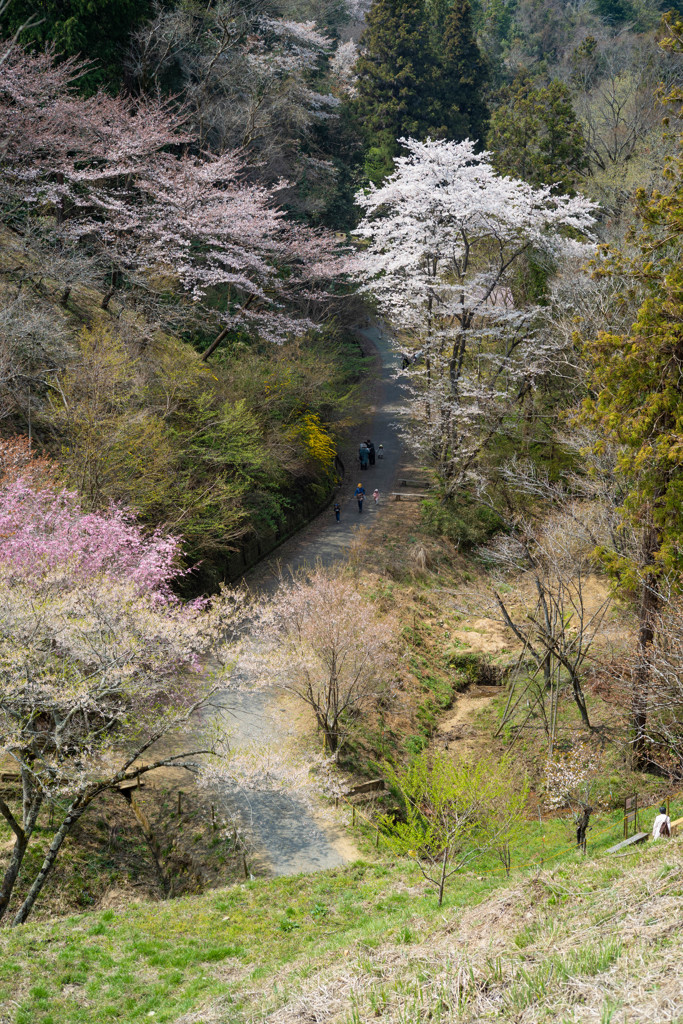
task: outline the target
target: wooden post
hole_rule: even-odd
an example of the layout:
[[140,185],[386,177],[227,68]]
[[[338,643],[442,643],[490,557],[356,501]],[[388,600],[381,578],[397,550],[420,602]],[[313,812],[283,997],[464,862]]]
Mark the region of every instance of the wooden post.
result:
[[355,805],[352,805],[352,826],[355,826],[356,818],[356,810]]
[[211,814],[212,830],[215,830],[216,827],[215,808],[213,804],[211,804]]
[[243,855],[243,864],[244,876],[247,881],[249,878],[249,873],[246,855]]
[[182,813],[182,791],[178,790],[177,799],[177,811],[179,818]]

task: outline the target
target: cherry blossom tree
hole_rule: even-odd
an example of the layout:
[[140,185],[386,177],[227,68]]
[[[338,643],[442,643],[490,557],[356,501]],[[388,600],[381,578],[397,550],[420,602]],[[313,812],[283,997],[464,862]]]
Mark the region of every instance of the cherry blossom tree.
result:
[[155,743],[164,736],[189,730],[192,717],[208,704],[218,683],[199,671],[205,655],[219,656],[232,639],[241,613],[241,597],[226,591],[208,606],[183,604],[169,593],[180,542],[159,532],[146,537],[132,518],[117,510],[97,515],[82,513],[73,494],[58,491],[52,482],[33,467],[23,475],[13,472],[21,455],[4,448],[9,469],[0,488],[0,585],[3,595],[0,611],[0,755],[4,770],[15,774],[20,787],[16,799],[0,797],[0,811],[15,836],[9,862],[0,881],[0,918],[7,912],[42,808],[48,803],[58,814],[41,863],[12,919],[14,924],[24,923],[51,873],[66,836],[99,794],[164,765],[182,766],[197,774],[210,747],[185,747],[181,739],[179,754],[156,754]]
[[577,848],[586,854],[587,834],[590,817],[596,801],[596,790],[603,764],[603,755],[599,750],[585,743],[579,743],[568,752],[554,758],[548,758],[545,769],[545,778],[546,802],[553,810],[567,805],[571,807],[576,827]]
[[381,691],[387,690],[395,651],[395,627],[389,619],[381,617],[355,581],[342,572],[330,572],[319,566],[315,570],[281,582],[276,593],[261,605],[254,634],[259,643],[251,656],[256,670],[276,677],[282,687],[293,693],[312,709],[328,750],[333,754],[341,747],[348,733],[350,718],[372,707]]
[[[109,284],[101,304],[105,310],[124,275],[139,288],[148,289],[158,271],[175,279],[191,304],[198,304],[210,293],[226,295],[225,331],[243,325],[275,341],[310,328],[313,322],[300,312],[301,302],[324,295],[324,286],[341,268],[333,234],[288,222],[276,202],[285,182],[267,188],[245,182],[241,159],[229,151],[218,157],[193,152],[183,128],[184,113],[156,100],[97,95],[85,101],[73,92],[83,65],[70,60],[56,66],[50,54],[27,55],[17,48],[3,66],[0,88],[0,157],[5,185],[15,202],[42,214],[54,212],[56,229],[66,244],[80,243],[98,262]],[[305,25],[306,37],[314,30]]]
[[287,203],[310,215],[321,212],[335,184],[337,170],[327,154],[324,136],[328,123],[336,120],[340,99],[329,91],[326,76],[331,41],[313,23],[273,16],[272,9],[259,2],[246,5],[235,0],[218,0],[205,8],[159,5],[154,17],[134,34],[128,61],[129,74],[148,93],[164,92],[172,81],[187,109],[191,131],[201,148],[217,153],[234,150],[250,164],[249,180],[269,183],[284,177],[294,186],[286,192]]
[[358,57],[358,48],[353,40],[339,43],[330,62],[331,69],[339,82],[342,90],[352,96],[356,94],[355,83],[356,78],[355,67]]
[[475,471],[482,451],[502,426],[513,403],[534,387],[539,375],[545,373],[557,343],[540,332],[540,308],[517,301],[514,274],[522,259],[533,251],[536,259],[545,260],[548,270],[562,261],[583,259],[591,250],[590,237],[596,204],[584,198],[556,195],[551,187],[535,188],[526,183],[494,173],[487,153],[476,153],[472,142],[400,140],[409,154],[397,159],[395,172],[379,187],[357,194],[357,201],[366,214],[356,232],[369,243],[358,255],[357,276],[377,300],[381,313],[399,333],[408,371],[412,442],[438,469],[446,493],[451,493]]

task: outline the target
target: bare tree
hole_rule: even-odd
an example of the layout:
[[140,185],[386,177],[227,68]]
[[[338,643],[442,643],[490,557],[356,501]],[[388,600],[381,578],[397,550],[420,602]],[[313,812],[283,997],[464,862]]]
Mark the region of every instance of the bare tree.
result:
[[579,509],[569,504],[563,514],[550,517],[541,528],[519,519],[513,533],[499,540],[488,552],[494,562],[521,573],[518,585],[530,585],[535,595],[535,604],[532,611],[522,607],[515,611],[505,602],[499,591],[494,593],[505,623],[522,643],[526,661],[531,660],[534,666],[531,675],[513,685],[500,729],[513,720],[524,700],[529,701],[529,711],[519,730],[536,710],[540,711],[548,738],[549,756],[553,753],[557,736],[558,705],[564,692],[568,687],[586,729],[591,727],[582,681],[586,661],[603,627],[611,601],[609,596],[591,602],[587,596],[588,585],[595,572],[593,553],[597,539],[590,526],[583,523]]
[[615,165],[622,165],[632,158],[638,147],[661,122],[663,111],[659,103],[658,88],[663,83],[665,90],[680,74],[680,60],[675,56],[665,54],[654,39],[646,39],[627,30],[616,34],[605,32],[592,39],[591,59],[575,64],[572,75],[575,92],[574,106],[582,126],[593,168],[605,171]]
[[328,571],[319,566],[314,570],[282,582],[273,597],[261,606],[256,632],[261,641],[252,656],[257,668],[274,673],[282,686],[293,693],[312,709],[328,750],[334,754],[343,745],[352,718],[375,704],[379,694],[387,689],[394,655],[395,626],[388,618],[380,616],[355,580],[343,572]]

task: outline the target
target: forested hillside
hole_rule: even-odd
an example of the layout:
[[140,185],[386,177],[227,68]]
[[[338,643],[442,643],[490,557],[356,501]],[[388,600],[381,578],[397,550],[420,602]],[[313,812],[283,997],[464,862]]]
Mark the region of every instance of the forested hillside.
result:
[[[237,1022],[532,1020],[637,1020],[677,1020],[682,1011],[655,963],[668,934],[638,918],[637,934],[604,894],[612,877],[626,894],[635,863],[652,919],[670,909],[668,883],[655,891],[657,852],[636,861],[633,842],[674,843],[683,784],[683,150],[683,10],[643,0],[0,0],[0,922],[9,927],[95,909],[92,932],[119,944],[107,965],[99,937],[83,951],[74,925],[59,947],[60,989],[43,984],[23,960],[33,939],[8,939],[0,980],[1,1020],[167,1020],[182,1024]],[[177,927],[199,935],[173,959],[151,902],[230,886],[233,892],[178,904]],[[466,942],[481,921],[488,931],[470,959],[452,956],[461,923],[438,908],[466,908]],[[572,945],[566,898],[588,900],[590,941]],[[340,942],[362,957],[379,943],[384,921],[391,941],[351,974],[339,965]],[[307,979],[303,952],[328,922],[331,929]],[[649,974],[636,995],[612,976],[635,968]],[[585,861],[605,856],[624,834],[619,871]],[[141,950],[156,995],[141,999],[137,955]],[[244,922],[251,912],[263,928],[263,950]],[[219,943],[208,920],[220,912],[228,938]],[[121,922],[133,901],[140,941]],[[661,875],[680,871],[676,844]],[[612,917],[620,920],[618,940],[602,934]],[[593,979],[612,971],[605,999]],[[303,872],[295,883],[258,877]]]

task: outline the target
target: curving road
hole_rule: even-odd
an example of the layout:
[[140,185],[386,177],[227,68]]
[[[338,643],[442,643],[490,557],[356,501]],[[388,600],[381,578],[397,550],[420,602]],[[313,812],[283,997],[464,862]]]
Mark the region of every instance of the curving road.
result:
[[[392,348],[387,332],[376,326],[359,331],[379,354],[380,370],[373,407],[368,410],[368,424],[360,427],[357,439],[350,444],[348,452],[342,452],[346,473],[337,495],[342,507],[340,524],[335,521],[332,505],[245,575],[245,580],[255,589],[268,591],[278,573],[278,568],[295,571],[319,560],[327,566],[345,558],[359,527],[373,526],[382,513],[382,506],[394,488],[401,455],[400,441],[396,426],[401,406],[401,390],[394,377],[400,358]],[[366,471],[360,472],[357,455],[358,444],[369,436],[377,447],[383,443],[384,457]],[[362,514],[358,513],[353,491],[360,480],[367,492]],[[376,508],[371,493],[377,487],[380,492],[380,503]]]
[[[381,369],[372,410],[368,410],[368,425],[360,428],[358,441],[351,441],[345,461],[346,475],[337,495],[342,505],[341,522],[336,523],[332,505],[244,577],[252,588],[266,594],[276,585],[281,571],[295,571],[320,561],[327,566],[345,558],[354,538],[377,523],[394,484],[399,465],[400,443],[395,425],[400,411],[400,389],[393,377],[397,359],[386,334],[379,327],[369,327],[361,332],[379,354]],[[276,789],[240,790],[226,787],[214,792],[213,798],[226,815],[238,814],[255,850],[258,872],[279,875],[311,872],[340,865],[352,858],[355,852],[342,832],[323,819],[323,804],[310,793],[308,799]],[[211,723],[228,731],[231,748],[296,744],[298,730],[291,704],[284,705],[279,691],[247,690],[223,692],[215,698],[223,713]],[[376,445],[383,444],[384,458],[361,474],[355,457],[359,442],[369,435]],[[359,514],[353,494],[358,480],[362,480],[367,493],[363,514]],[[371,495],[376,486],[380,492],[380,502],[376,507]],[[198,723],[194,737],[201,738],[204,723]]]

